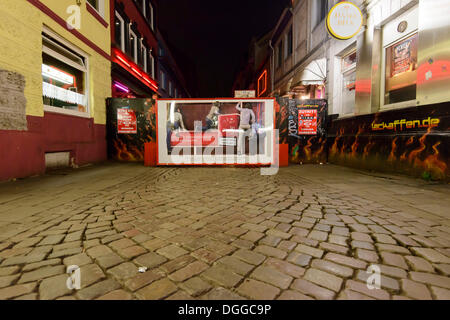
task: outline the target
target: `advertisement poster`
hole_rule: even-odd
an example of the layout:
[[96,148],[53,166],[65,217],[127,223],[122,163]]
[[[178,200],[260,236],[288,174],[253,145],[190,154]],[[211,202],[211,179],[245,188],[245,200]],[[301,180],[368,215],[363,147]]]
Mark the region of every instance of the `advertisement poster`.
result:
[[298,112],[298,135],[316,135],[317,133],[317,124],[318,116],[317,109],[299,109]]
[[414,63],[414,58],[412,52],[414,45],[415,37],[412,37],[394,46],[392,52],[392,60],[391,77],[411,70]]
[[117,110],[117,123],[118,133],[121,134],[137,134],[137,121],[135,111],[127,108],[120,108],[118,109]]

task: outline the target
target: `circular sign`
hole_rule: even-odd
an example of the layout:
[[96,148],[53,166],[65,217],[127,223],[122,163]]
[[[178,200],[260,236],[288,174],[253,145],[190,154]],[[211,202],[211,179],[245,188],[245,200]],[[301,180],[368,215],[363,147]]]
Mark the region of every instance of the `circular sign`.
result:
[[353,2],[343,1],[336,4],[330,11],[327,18],[327,28],[330,34],[335,38],[341,40],[345,40],[353,38],[360,31],[363,24],[363,15],[360,9]]
[[404,33],[408,27],[408,23],[407,21],[403,21],[399,23],[397,30],[400,33]]

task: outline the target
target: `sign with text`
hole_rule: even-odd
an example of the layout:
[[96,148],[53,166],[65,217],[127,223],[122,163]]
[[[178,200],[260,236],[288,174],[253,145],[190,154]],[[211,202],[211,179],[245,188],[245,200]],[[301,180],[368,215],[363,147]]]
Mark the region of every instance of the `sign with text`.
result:
[[118,133],[121,134],[137,134],[137,121],[135,111],[127,108],[120,108],[118,109],[117,110],[117,119]]
[[299,109],[298,112],[298,135],[315,135],[317,134],[317,130],[318,116],[317,109]]
[[328,15],[326,23],[329,33],[335,38],[339,40],[345,40],[350,39],[357,35],[361,29],[363,24],[363,15],[361,11],[358,6],[351,2],[347,1],[341,1],[334,6],[330,11]]
[[256,91],[254,90],[236,90],[235,93],[235,98],[255,98],[256,96]]

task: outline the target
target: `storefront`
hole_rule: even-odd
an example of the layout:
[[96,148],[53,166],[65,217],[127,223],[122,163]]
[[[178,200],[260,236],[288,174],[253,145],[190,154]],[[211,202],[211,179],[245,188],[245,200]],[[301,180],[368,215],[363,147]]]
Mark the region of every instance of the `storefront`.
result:
[[[0,55],[0,91],[4,98],[0,103],[2,118],[0,122],[0,142],[3,152],[0,158],[0,181],[42,174],[49,168],[71,166],[75,167],[106,160],[106,122],[105,99],[111,95],[110,80],[110,33],[108,23],[108,1],[97,1],[94,6],[88,3],[80,7],[81,22],[80,28],[72,28],[62,17],[66,17],[69,1],[59,1],[47,6],[38,1],[19,1],[13,6],[1,6],[0,15],[18,23],[0,31],[0,45],[4,54]],[[25,23],[22,18],[25,16],[34,17]]]
[[275,138],[274,117],[274,99],[228,99],[210,100],[206,99],[200,100],[191,99],[187,100],[175,100],[159,99],[157,103],[157,129],[158,165],[219,165],[223,164],[228,165],[241,164],[250,165],[269,165],[274,163]]
[[369,1],[367,5],[367,27],[352,40],[345,42],[346,47],[341,54],[334,54],[342,49],[330,50],[330,61],[339,61],[341,65],[333,68],[332,108],[331,113],[338,114],[338,118],[332,122],[328,137],[329,158],[331,162],[363,168],[394,172],[403,172],[429,179],[450,180],[449,156],[450,136],[449,128],[450,92],[450,58],[447,41],[450,30],[450,23],[447,18],[450,9],[446,1],[414,0],[401,5],[392,6],[391,1]]

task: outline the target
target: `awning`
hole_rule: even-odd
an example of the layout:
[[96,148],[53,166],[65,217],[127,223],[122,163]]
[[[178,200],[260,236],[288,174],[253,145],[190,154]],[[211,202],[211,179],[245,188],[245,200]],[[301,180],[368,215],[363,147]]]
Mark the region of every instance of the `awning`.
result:
[[314,60],[307,65],[304,69],[296,73],[292,82],[293,87],[301,85],[323,85],[326,79],[327,69],[327,63],[325,58],[321,58],[323,59],[318,59]]

